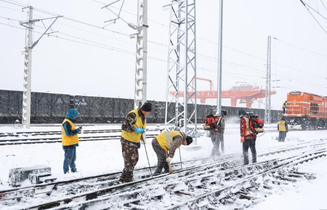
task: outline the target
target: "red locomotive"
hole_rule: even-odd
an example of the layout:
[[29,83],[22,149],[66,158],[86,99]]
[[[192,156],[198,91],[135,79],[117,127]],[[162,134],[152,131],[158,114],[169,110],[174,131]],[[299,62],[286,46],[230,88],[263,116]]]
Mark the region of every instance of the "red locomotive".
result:
[[286,106],[285,113],[282,114],[286,119],[290,125],[301,125],[303,130],[312,129],[326,129],[327,125],[327,96],[320,96],[304,92],[297,91],[293,91],[287,94],[287,102]]

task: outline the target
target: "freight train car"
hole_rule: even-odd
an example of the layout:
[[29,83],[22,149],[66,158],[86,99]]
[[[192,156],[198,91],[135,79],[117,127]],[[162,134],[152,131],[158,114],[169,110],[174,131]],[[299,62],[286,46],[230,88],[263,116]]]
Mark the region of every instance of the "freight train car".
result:
[[314,129],[326,129],[327,125],[327,97],[298,91],[293,91],[287,94],[287,103],[285,113],[282,114],[290,125],[300,125],[303,130]]
[[[133,109],[134,103],[133,99],[88,96],[50,93],[32,92],[31,95],[31,123],[61,123],[65,116],[68,109],[71,108],[76,108],[80,113],[79,122],[88,123],[121,123],[129,111]],[[21,122],[22,112],[22,91],[0,90],[0,124],[13,124],[17,120]],[[164,123],[165,119],[165,110],[166,103],[162,101],[153,101],[149,100],[154,106],[152,112],[147,118],[147,123]],[[197,107],[197,121],[199,124],[203,123],[207,114],[216,113],[217,106],[210,105],[198,104]],[[230,107],[224,106],[221,108],[227,111],[227,118],[238,117],[239,107]],[[175,117],[175,104],[171,103],[168,107],[168,118],[169,120]],[[276,122],[280,117],[281,112],[278,110],[272,110],[271,112],[272,122]],[[257,109],[247,110],[259,115],[260,118],[264,119],[264,109]],[[188,107],[189,118],[195,108],[190,103]]]

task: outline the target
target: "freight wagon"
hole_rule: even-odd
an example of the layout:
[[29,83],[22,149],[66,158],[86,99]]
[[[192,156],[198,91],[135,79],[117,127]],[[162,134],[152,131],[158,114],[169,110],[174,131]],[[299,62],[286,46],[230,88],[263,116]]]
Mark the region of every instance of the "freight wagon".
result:
[[[79,95],[59,94],[53,93],[31,92],[31,123],[61,123],[65,117],[66,113],[69,108],[76,108],[80,113],[79,122],[88,123],[121,123],[129,111],[133,109],[134,103],[133,99],[92,96]],[[0,124],[12,124],[18,119],[21,123],[22,109],[22,99],[23,95],[22,91],[4,90],[0,90]],[[166,103],[162,101],[150,101],[153,105],[153,109],[151,113],[147,118],[147,123],[164,123],[165,119],[165,107]],[[207,114],[216,113],[216,106],[211,105],[197,104],[197,120],[198,124],[203,124]],[[227,110],[227,119],[234,117],[237,121],[240,107],[223,106],[222,109]],[[271,110],[272,123],[276,123],[279,118],[280,120],[281,110]],[[264,119],[265,109],[250,109],[244,108],[245,110],[257,114],[260,118]],[[175,117],[175,104],[171,103],[168,108],[168,119]],[[188,106],[188,112],[190,116],[194,109],[194,108],[190,103]]]

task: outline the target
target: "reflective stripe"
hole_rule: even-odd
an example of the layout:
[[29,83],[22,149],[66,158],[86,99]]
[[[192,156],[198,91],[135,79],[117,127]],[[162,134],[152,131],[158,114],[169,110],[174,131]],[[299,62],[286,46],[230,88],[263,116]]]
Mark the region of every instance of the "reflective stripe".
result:
[[279,131],[286,131],[285,121],[282,121],[282,119],[279,123]]
[[169,148],[170,148],[173,142],[172,135],[181,135],[180,132],[169,131],[171,132],[165,131],[167,132],[164,132],[165,137],[167,141]]
[[249,117],[242,117],[245,119],[246,125],[245,132],[244,136],[247,136],[253,134],[255,133],[251,131],[250,126],[250,121]]

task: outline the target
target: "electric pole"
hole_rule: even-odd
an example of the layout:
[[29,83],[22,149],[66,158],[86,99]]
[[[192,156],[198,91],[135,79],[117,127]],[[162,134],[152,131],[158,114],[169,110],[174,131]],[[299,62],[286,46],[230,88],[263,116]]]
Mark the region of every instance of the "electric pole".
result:
[[271,36],[268,36],[267,49],[267,62],[266,79],[266,89],[265,94],[266,98],[265,115],[265,122],[266,124],[270,124],[271,122],[271,115],[270,117],[271,109]]
[[29,10],[28,15],[29,13],[28,27],[26,27],[26,34],[24,62],[24,77],[23,100],[22,121],[23,127],[29,129],[30,127],[30,121],[31,99],[31,82],[32,60],[32,49],[31,47],[33,43],[33,28],[34,22],[32,21],[33,17],[33,7],[29,6]]
[[217,81],[217,112],[220,112],[221,110],[221,102],[222,76],[222,40],[223,32],[222,34],[223,28],[223,0],[219,0],[219,12],[220,12],[218,28],[218,62]]
[[33,31],[34,23],[40,21],[48,19],[52,19],[53,18],[37,19],[33,19],[33,7],[31,6],[26,7],[29,9],[28,14],[28,21],[26,22],[20,22],[20,25],[24,26],[26,29],[25,45],[24,56],[24,82],[23,87],[24,85],[23,94],[23,100],[22,121],[23,127],[29,129],[30,127],[30,123],[31,101],[31,91],[32,59],[32,51],[39,41],[46,33],[51,27],[58,18],[63,16],[61,16],[55,17],[55,19],[52,23],[40,37],[38,40],[33,43]]
[[140,104],[144,104],[147,99],[147,27],[148,29],[147,20],[147,0],[138,0],[137,17],[137,29],[136,52],[136,58],[135,81],[135,85],[134,104],[134,108],[138,108]]

